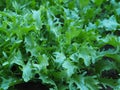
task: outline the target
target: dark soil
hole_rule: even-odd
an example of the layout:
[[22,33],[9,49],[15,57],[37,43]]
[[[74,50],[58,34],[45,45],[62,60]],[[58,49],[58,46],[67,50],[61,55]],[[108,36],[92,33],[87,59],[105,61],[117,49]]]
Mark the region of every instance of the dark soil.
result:
[[12,88],[14,87],[12,87],[9,89],[7,90],[49,90],[49,88],[45,85],[44,85],[39,82],[26,82],[28,83],[23,83],[15,85],[14,88],[15,89],[10,89]]

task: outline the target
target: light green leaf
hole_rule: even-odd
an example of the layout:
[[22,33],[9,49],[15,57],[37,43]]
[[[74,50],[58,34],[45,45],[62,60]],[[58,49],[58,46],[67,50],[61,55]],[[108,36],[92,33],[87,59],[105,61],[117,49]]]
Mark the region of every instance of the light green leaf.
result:
[[0,89],[7,90],[10,86],[11,82],[13,81],[12,78],[8,79],[3,78],[2,84],[0,85]]
[[29,35],[25,37],[25,41],[24,41],[26,45],[27,46],[31,47],[36,45],[36,42],[34,40],[36,39],[31,35]]
[[120,8],[117,8],[116,11],[117,15],[120,15]]
[[83,44],[84,45],[80,48],[79,53],[79,58],[82,58],[84,60],[84,64],[87,66],[88,66],[92,63],[95,63],[96,57],[97,59],[96,52],[92,46],[88,46]]
[[[55,18],[55,16],[54,18],[53,13],[49,10],[47,12],[48,25],[49,28],[48,28],[51,33],[52,33],[57,37],[59,37],[59,31],[58,27],[55,27],[55,23],[52,21],[55,19],[52,19]],[[53,17],[52,18],[52,15]]]
[[70,59],[75,62],[79,62],[79,53],[72,53],[74,54],[70,55]]
[[37,30],[40,30],[42,25],[41,16],[41,14],[39,10],[37,11],[33,10],[32,13],[33,13],[33,17],[36,22],[36,26]]
[[12,57],[10,61],[11,65],[15,63],[16,64],[22,66],[24,66],[24,64],[21,52],[20,53],[20,50],[14,55],[13,59]]
[[75,87],[74,84],[78,86],[77,87],[76,89],[85,90],[99,90],[98,82],[99,84],[98,80],[94,79],[96,78],[94,77],[87,76],[85,77],[81,75],[77,76],[79,75],[74,76],[73,78],[71,78],[69,86],[69,88],[72,88],[69,90],[73,90],[73,87]]
[[77,85],[76,89],[85,90],[89,90],[88,87],[85,86],[84,77],[82,76],[75,76],[74,78],[70,80],[70,82],[69,86],[70,90],[74,90],[73,89],[75,86],[73,85],[75,82],[76,87]]
[[77,67],[69,60],[65,60],[67,61],[64,61],[63,65],[61,66],[67,70],[68,77],[70,77],[74,74]]
[[109,19],[105,19],[102,21],[100,23],[99,27],[104,28],[108,31],[111,31],[112,30],[113,31],[114,29],[115,31],[118,25],[119,25],[116,20],[115,16],[111,16]]
[[33,67],[34,67],[38,70],[40,70],[38,71],[44,70],[45,73],[47,70],[47,68],[46,68],[49,64],[48,59],[49,59],[44,53],[43,55],[39,55],[37,59],[38,59],[38,60],[37,64],[33,63]]
[[89,77],[85,77],[85,84],[89,89],[90,90],[99,90],[100,89],[99,85],[98,87],[99,81],[95,79],[98,77],[87,76]]
[[47,69],[46,68],[49,64],[48,60],[50,59],[44,54],[43,55],[39,55],[38,57],[39,69],[39,70],[43,69]]
[[30,61],[24,66],[22,71],[23,71],[22,77],[25,82],[28,82],[32,77],[32,66],[30,62]]
[[61,64],[63,63],[66,58],[67,57],[63,54],[65,53],[55,52],[53,53],[55,57],[55,62]]
[[2,82],[0,82],[0,90],[8,90],[8,88],[15,84],[17,84],[22,81],[20,80],[18,80],[12,77],[6,77],[8,78],[0,77],[2,78]]
[[24,41],[26,49],[26,51],[31,53],[31,56],[37,56],[38,54],[39,47],[36,42],[35,39],[35,37],[31,35],[29,35],[25,37],[25,41]]
[[96,25],[90,22],[88,25],[89,26],[85,29],[90,30],[94,30],[98,27]]
[[43,74],[40,74],[40,78],[43,82],[43,83],[51,85],[52,85],[54,86],[55,87],[49,90],[58,90],[56,83],[50,78],[47,76]]

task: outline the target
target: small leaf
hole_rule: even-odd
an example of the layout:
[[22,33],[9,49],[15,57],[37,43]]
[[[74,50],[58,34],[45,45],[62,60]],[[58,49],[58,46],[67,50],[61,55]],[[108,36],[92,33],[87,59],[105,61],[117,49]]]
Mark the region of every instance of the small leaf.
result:
[[98,79],[97,81],[95,77],[87,76],[89,77],[85,77],[85,82],[87,87],[91,90],[99,90],[101,88],[97,85],[99,84]]
[[113,79],[99,78],[100,82],[104,85],[107,85],[113,88],[117,88],[119,85],[119,83],[117,83],[117,80]]
[[14,56],[13,59],[12,57],[10,63],[13,64],[14,63],[21,66],[24,66],[24,64],[21,52],[20,53],[20,49]]
[[71,60],[75,62],[79,62],[79,53],[73,53],[70,57]]
[[36,42],[35,39],[36,38],[32,35],[29,35],[25,37],[25,41],[24,41],[26,49],[26,51],[31,53],[31,56],[37,56],[38,54],[39,47]]
[[3,77],[3,81],[1,85],[0,86],[1,89],[6,90],[10,87],[10,84],[12,81],[11,77],[10,79],[4,79]]
[[117,8],[116,11],[117,15],[120,15],[120,8]]
[[116,20],[115,16],[111,16],[109,19],[105,19],[102,21],[100,23],[99,27],[104,28],[108,31],[111,31],[112,30],[113,31],[114,29],[115,31],[118,25],[119,25]]
[[12,77],[6,77],[8,78],[1,77],[2,81],[1,83],[0,81],[0,90],[8,90],[9,86],[10,88],[11,86],[16,84],[20,82],[22,80],[18,80]]
[[63,62],[66,58],[64,54],[59,52],[55,52],[53,53],[55,57],[55,62],[61,64],[63,63]]
[[117,69],[117,68],[114,62],[110,61],[106,59],[102,59],[104,60],[98,60],[100,61],[96,62],[95,67],[97,70],[96,71],[100,73],[105,70],[116,69]]
[[[80,76],[76,76],[70,80],[70,82],[69,86],[70,90],[75,90],[73,88],[79,89],[82,90],[89,90],[88,87],[87,87],[84,85],[85,81],[84,83],[84,78],[81,74]],[[76,88],[75,86],[76,84]],[[75,85],[74,86],[74,84],[75,84]]]
[[82,58],[84,60],[84,64],[87,66],[88,66],[92,63],[95,63],[95,60],[97,56],[96,57],[96,52],[92,46],[88,46],[85,44],[86,45],[83,44],[79,51],[79,58]]
[[23,71],[22,77],[25,82],[28,82],[32,77],[32,67],[30,66],[32,66],[30,62],[30,61],[24,66],[22,71]]
[[49,58],[44,54],[39,56],[38,57],[39,69],[41,70],[42,69],[46,69],[46,68],[49,64],[48,60]]
[[47,76],[43,74],[40,74],[40,78],[43,82],[43,83],[54,86],[54,89],[49,89],[52,90],[57,90],[57,86],[55,82],[50,78]]
[[39,10],[37,11],[33,10],[32,13],[33,11],[33,18],[35,19],[36,23],[36,27],[39,31],[40,30],[42,26],[41,15],[41,14]]
[[88,25],[89,26],[85,29],[90,30],[94,30],[98,27],[96,25],[90,22]]
[[34,66],[38,71],[38,72],[42,70],[43,70],[45,74],[47,70],[47,66],[49,65],[48,59],[49,59],[44,53],[43,55],[39,55],[37,59],[38,59],[37,63],[31,63],[33,64],[33,68]]
[[67,70],[68,77],[70,77],[74,74],[77,67],[71,62],[71,61],[68,60],[64,61],[63,65],[61,66]]
[[77,75],[73,77],[70,81],[69,88],[70,86],[71,90],[74,90],[71,88],[75,85],[74,84],[78,87],[75,89],[86,90],[99,90],[98,82],[99,84],[98,80],[94,79],[96,78],[92,76],[93,77],[89,76],[85,77],[82,75],[77,76],[79,75]]

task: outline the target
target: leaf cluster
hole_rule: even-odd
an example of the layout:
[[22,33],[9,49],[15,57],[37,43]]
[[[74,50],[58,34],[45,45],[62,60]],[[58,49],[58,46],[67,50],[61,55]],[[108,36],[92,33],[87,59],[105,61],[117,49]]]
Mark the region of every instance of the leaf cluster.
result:
[[106,90],[110,88],[112,90],[120,90],[120,28],[120,20],[119,22],[120,16],[120,4],[119,0],[85,0],[87,1],[81,0],[0,0],[0,77],[0,90],[9,90],[9,88],[14,86],[23,82],[27,82],[32,81],[34,82],[39,81],[43,84],[47,85],[50,90]]

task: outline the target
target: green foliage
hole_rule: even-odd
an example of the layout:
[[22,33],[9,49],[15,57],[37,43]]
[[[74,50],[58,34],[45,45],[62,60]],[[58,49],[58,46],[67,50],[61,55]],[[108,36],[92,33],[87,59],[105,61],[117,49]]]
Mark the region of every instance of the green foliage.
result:
[[[15,85],[23,82],[36,81],[41,81],[41,83],[47,85],[52,90],[96,90],[107,89],[109,87],[118,90],[120,89],[120,28],[120,5],[119,7],[120,2],[116,0],[55,0],[0,0],[0,77],[0,90],[9,90],[10,87],[14,87]],[[38,77],[35,77],[37,73]]]

